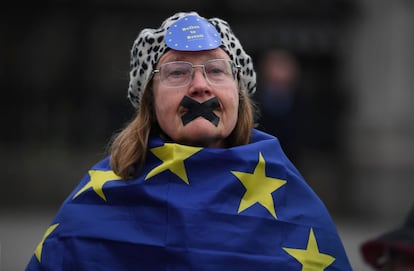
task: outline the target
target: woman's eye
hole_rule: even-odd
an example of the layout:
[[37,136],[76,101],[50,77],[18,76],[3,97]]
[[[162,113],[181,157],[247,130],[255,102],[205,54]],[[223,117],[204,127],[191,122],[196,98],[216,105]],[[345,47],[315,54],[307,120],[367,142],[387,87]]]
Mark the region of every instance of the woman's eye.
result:
[[175,70],[171,71],[170,75],[179,76],[177,75],[182,75],[184,72],[180,70]]
[[224,73],[224,70],[217,68],[213,68],[215,69],[212,69],[208,72],[210,73],[217,74]]
[[168,72],[168,76],[171,77],[180,77],[185,76],[188,72],[186,70],[180,69],[175,69],[177,70],[172,70]]

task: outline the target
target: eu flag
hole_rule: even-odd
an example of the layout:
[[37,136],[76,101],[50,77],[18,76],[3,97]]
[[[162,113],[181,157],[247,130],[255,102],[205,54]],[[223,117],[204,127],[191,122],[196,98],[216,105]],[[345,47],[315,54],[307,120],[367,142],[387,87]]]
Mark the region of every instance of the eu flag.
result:
[[251,144],[225,149],[199,148],[164,142],[159,138],[150,138],[147,162],[140,176],[133,180],[123,181],[110,169],[109,157],[94,165],[65,201],[36,249],[26,270],[94,270],[213,271],[290,270],[315,271],[352,270],[334,224],[324,205],[284,154],[277,139],[254,129]]

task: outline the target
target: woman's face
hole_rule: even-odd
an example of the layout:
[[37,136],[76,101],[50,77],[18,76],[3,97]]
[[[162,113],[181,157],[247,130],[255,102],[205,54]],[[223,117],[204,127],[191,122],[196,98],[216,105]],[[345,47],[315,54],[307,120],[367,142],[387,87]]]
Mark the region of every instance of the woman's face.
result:
[[[218,85],[213,85],[208,82],[204,76],[203,69],[196,66],[191,82],[187,85],[182,87],[170,87],[161,82],[159,73],[155,74],[153,81],[153,89],[155,105],[155,114],[160,127],[174,142],[181,144],[205,147],[225,147],[225,140],[230,134],[236,125],[238,113],[239,98],[237,81],[233,79],[225,83]],[[187,52],[170,50],[162,56],[158,64],[158,68],[163,64],[168,62],[181,61],[189,62],[195,65],[203,64],[207,61],[214,59],[229,59],[229,56],[222,49],[218,48],[217,49],[205,51]],[[219,119],[217,126],[202,116],[197,117],[188,123],[184,124],[181,117],[189,112],[188,108],[179,105],[185,95],[198,103],[202,103],[216,97],[220,106],[212,111]]]

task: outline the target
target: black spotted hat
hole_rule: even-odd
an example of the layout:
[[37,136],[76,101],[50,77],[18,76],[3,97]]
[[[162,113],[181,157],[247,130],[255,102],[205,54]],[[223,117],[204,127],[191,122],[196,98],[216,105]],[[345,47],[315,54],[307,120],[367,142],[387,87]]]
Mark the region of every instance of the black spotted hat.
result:
[[172,49],[182,51],[194,51],[209,50],[220,47],[227,53],[233,62],[241,67],[240,74],[240,91],[245,91],[248,95],[252,95],[256,89],[256,74],[254,70],[251,57],[246,53],[227,22],[221,19],[217,18],[206,19],[200,16],[195,12],[180,12],[166,19],[158,29],[153,29],[147,28],[142,30],[134,42],[131,51],[130,66],[131,66],[129,87],[128,90],[128,97],[134,107],[138,109],[140,104],[142,95],[160,58],[168,49]]

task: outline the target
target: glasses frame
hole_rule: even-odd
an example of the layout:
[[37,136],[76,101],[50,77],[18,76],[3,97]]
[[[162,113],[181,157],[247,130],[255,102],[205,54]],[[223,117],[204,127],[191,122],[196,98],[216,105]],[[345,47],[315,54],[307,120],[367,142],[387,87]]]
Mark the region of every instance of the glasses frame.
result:
[[194,76],[195,68],[200,67],[198,68],[202,68],[204,79],[210,84],[215,86],[219,86],[223,84],[218,84],[210,81],[210,80],[207,75],[205,66],[207,63],[215,61],[220,60],[226,61],[230,63],[230,67],[233,79],[234,80],[235,80],[239,77],[237,77],[241,69],[241,65],[236,65],[233,60],[227,59],[212,59],[207,61],[202,64],[194,64],[190,62],[184,61],[177,61],[167,62],[160,65],[160,68],[153,70],[151,74],[151,78],[157,74],[161,75],[161,72],[163,65],[174,63],[185,63],[190,65],[192,69],[191,70],[191,79],[186,82],[185,84],[176,86],[171,86],[167,84],[164,83],[161,76],[160,77],[160,83],[164,86],[170,88],[175,88],[184,87],[190,85],[193,77]]

